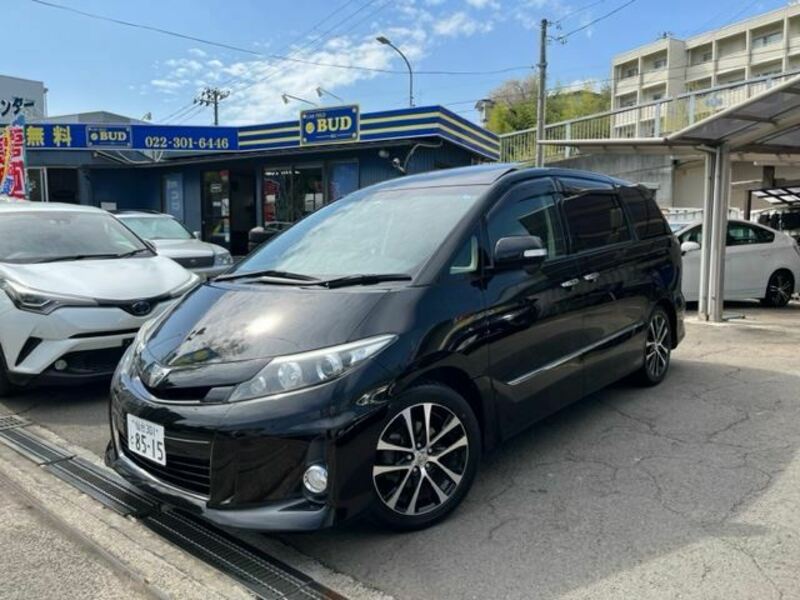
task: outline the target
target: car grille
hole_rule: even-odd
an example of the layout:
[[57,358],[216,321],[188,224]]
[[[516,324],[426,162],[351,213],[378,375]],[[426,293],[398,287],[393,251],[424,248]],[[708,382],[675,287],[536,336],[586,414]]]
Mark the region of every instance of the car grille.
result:
[[127,443],[127,436],[125,432],[120,431],[119,443],[127,458],[138,466],[158,479],[176,487],[187,491],[205,496],[210,496],[210,480],[211,470],[210,466],[211,444],[210,440],[175,435],[175,437],[165,434],[166,465],[163,466],[142,457],[129,450]]
[[212,267],[214,264],[214,255],[209,256],[183,257],[174,258],[175,262],[188,269]]
[[[61,357],[61,360],[65,361],[67,366],[61,372],[69,374],[82,375],[105,374],[113,373],[123,354],[126,347],[122,346],[115,348],[110,348],[72,352]],[[53,366],[50,370],[55,370]]]

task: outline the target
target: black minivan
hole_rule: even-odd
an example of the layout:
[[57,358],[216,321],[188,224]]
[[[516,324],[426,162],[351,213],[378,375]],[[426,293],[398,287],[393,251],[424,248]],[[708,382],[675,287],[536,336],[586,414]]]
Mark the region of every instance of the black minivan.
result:
[[647,386],[661,382],[669,369],[671,351],[684,336],[680,248],[652,197],[645,188],[593,173],[493,164],[404,177],[360,190],[315,212],[250,255],[228,273],[194,289],[165,314],[145,325],[124,357],[111,383],[111,440],[105,460],[135,485],[222,525],[263,530],[315,530],[367,512],[399,530],[425,527],[443,518],[465,497],[474,479],[481,454],[558,409],[629,374]]

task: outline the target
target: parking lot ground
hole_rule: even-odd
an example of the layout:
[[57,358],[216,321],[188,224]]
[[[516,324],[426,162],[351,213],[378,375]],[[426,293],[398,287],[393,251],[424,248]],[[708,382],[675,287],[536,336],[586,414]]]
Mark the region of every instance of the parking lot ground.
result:
[[[380,530],[365,522],[319,533],[280,536],[280,540],[337,571],[401,599],[510,598],[655,598],[800,599],[800,358],[800,304],[794,303],[782,310],[761,309],[756,303],[728,306],[726,312],[745,316],[722,326],[688,320],[686,340],[673,355],[672,371],[663,385],[645,390],[621,382],[543,421],[485,458],[473,489],[461,508],[446,522],[426,531],[400,535]],[[105,448],[106,408],[104,388],[94,390],[32,391],[5,403],[6,407],[99,454]]]

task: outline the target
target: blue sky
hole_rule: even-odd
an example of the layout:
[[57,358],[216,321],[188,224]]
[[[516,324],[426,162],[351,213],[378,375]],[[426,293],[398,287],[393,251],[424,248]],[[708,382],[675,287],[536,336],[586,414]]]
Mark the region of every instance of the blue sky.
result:
[[[102,109],[139,118],[149,111],[157,122],[204,124],[211,122],[211,110],[192,107],[192,99],[203,85],[221,85],[234,92],[221,106],[221,124],[260,123],[295,117],[304,105],[280,101],[283,92],[318,101],[315,91],[318,85],[367,111],[406,106],[408,81],[400,57],[373,39],[384,34],[404,50],[419,71],[490,71],[523,66],[507,73],[464,75],[418,75],[415,93],[418,105],[443,104],[469,118],[478,119],[472,105],[507,78],[525,76],[537,61],[539,19],[561,20],[561,34],[574,30],[624,4],[626,0],[65,0],[51,0],[57,4],[241,47],[249,54],[96,20],[23,0],[7,0],[4,34],[7,51],[0,63],[0,73],[46,82],[50,115]],[[608,79],[612,55],[654,40],[665,30],[680,38],[786,5],[785,0],[636,0],[620,12],[570,37],[566,44],[550,43],[550,86],[575,84],[586,79]],[[280,61],[266,55],[286,55],[317,63],[360,66],[399,71],[390,74]],[[338,105],[336,98],[326,97],[321,102]]]

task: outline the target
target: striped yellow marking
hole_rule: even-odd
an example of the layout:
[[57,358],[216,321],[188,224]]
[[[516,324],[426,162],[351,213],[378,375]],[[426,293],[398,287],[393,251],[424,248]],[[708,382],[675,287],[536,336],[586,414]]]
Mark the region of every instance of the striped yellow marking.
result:
[[282,133],[296,133],[299,135],[300,130],[299,126],[290,126],[292,127],[287,127],[271,129],[263,129],[248,131],[239,131],[239,138],[244,136],[251,137],[257,135],[267,134]]
[[488,136],[478,129],[473,128],[455,119],[444,113],[441,113],[441,117],[445,120],[458,126],[468,131],[474,135],[486,141],[499,145],[499,141]]
[[294,136],[278,138],[274,138],[260,139],[239,141],[239,146],[244,146],[266,144],[278,143],[287,142],[299,142],[299,134],[298,136]]
[[438,127],[438,123],[432,123],[430,124],[420,124],[401,126],[403,125],[397,125],[378,129],[362,130],[360,136],[364,136],[376,134],[418,130]]
[[488,152],[493,155],[499,155],[499,148],[493,148],[476,140],[468,138],[461,133],[448,127],[444,124],[440,124],[440,129],[444,130],[457,138],[465,142],[484,149]]
[[374,118],[362,117],[360,122],[363,124],[367,123],[371,124],[376,123],[386,123],[405,120],[438,117],[441,113],[437,111],[424,113],[399,115],[387,117],[378,117]]

